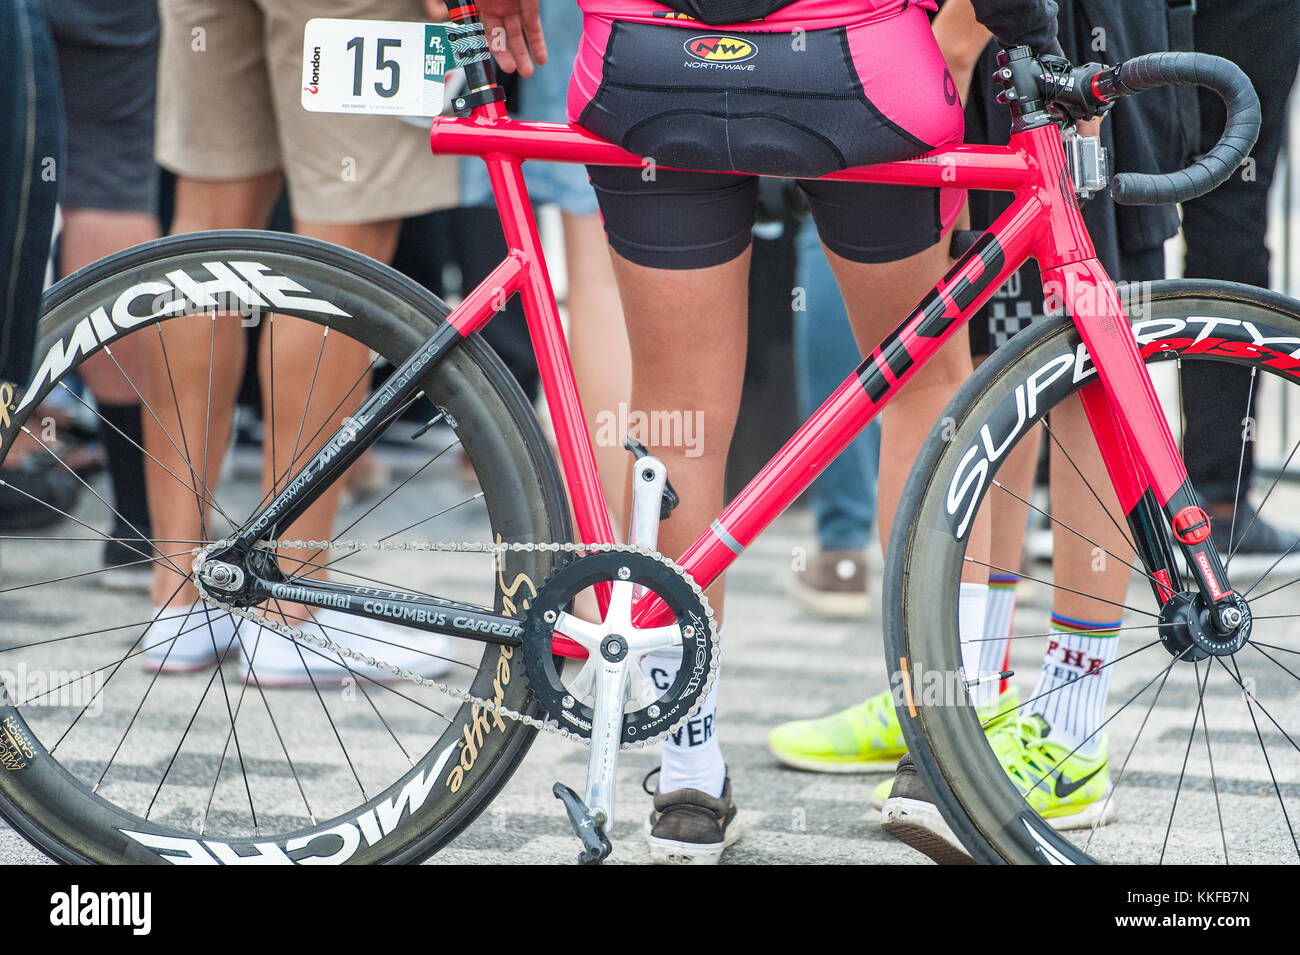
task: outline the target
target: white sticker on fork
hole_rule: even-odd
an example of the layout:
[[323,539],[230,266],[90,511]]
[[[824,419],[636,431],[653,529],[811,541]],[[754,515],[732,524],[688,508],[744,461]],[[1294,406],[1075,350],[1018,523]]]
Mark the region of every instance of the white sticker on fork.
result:
[[413,22],[315,18],[307,22],[304,33],[302,106],[309,111],[427,117],[439,116],[443,108],[445,74],[456,65],[445,25]]

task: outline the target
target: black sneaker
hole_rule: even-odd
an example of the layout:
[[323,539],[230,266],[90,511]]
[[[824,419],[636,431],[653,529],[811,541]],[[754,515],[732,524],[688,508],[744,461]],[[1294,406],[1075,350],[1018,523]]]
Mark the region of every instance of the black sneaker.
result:
[[881,811],[881,826],[883,831],[924,854],[937,863],[950,865],[959,864],[970,865],[975,863],[950,828],[929,795],[909,753],[900,759],[889,795]]
[[712,797],[702,791],[691,789],[680,789],[664,794],[654,791],[654,807],[647,824],[651,861],[656,864],[695,865],[717,864],[724,850],[740,838],[741,831],[728,777],[720,797]]
[[[1264,520],[1249,502],[1243,500],[1237,507],[1235,518],[1229,513],[1225,516],[1211,517],[1211,536],[1214,544],[1224,562],[1232,555],[1228,569],[1237,568],[1244,571],[1263,572],[1276,562],[1279,568],[1300,565],[1300,533],[1277,527]],[[1212,505],[1208,511],[1221,513],[1225,505]]]

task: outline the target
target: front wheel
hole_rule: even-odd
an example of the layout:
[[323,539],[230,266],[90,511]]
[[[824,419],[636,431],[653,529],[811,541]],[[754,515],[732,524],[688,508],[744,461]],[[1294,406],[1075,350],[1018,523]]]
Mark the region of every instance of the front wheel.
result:
[[[313,649],[185,595],[195,551],[238,530],[315,453],[387,374],[433,334],[449,311],[443,303],[393,270],[343,249],[284,234],[226,232],[165,239],[112,256],[54,286],[43,303],[35,377],[25,391],[9,386],[0,454],[3,581],[0,585],[0,814],[36,845],[61,862],[234,864],[252,861],[308,864],[419,861],[462,830],[500,789],[528,748],[535,730],[420,684],[387,682],[386,674]],[[344,478],[348,494],[311,534],[294,525],[276,537],[365,541],[367,549],[296,548],[277,554],[284,592],[257,612],[526,714],[538,713],[517,652],[510,647],[439,637],[334,610],[310,611],[292,602],[296,584],[325,577],[371,589],[372,597],[424,593],[517,615],[555,567],[554,553],[446,553],[401,548],[406,542],[563,542],[571,539],[566,498],[552,455],[524,396],[490,348],[471,336],[426,373],[419,398]],[[110,434],[145,470],[152,508],[127,510],[124,490],[85,466],[80,437]],[[134,425],[94,396],[112,389],[140,404]]]
[[[1134,287],[1125,307],[1180,450],[1208,439],[1232,462],[1218,478],[1241,503],[1216,522],[1216,540],[1235,589],[1250,601],[1255,630],[1234,655],[1205,657],[1172,651],[1147,569],[1141,564],[1077,396],[1098,379],[1072,323],[1065,317],[1044,321],[1003,347],[960,389],[913,469],[895,522],[887,568],[885,634],[902,727],[921,774],[955,834],[979,861],[1022,863],[1220,863],[1300,861],[1300,606],[1296,599],[1300,577],[1300,430],[1291,424],[1300,399],[1300,303],[1256,288],[1187,280]],[[1032,491],[1041,446],[1048,449],[1051,495]],[[964,601],[981,600],[985,626],[959,626]],[[1190,388],[1226,394],[1210,420]],[[988,557],[970,541],[986,519],[994,529]],[[1028,515],[1030,527],[1030,556],[1022,561],[1020,537]]]

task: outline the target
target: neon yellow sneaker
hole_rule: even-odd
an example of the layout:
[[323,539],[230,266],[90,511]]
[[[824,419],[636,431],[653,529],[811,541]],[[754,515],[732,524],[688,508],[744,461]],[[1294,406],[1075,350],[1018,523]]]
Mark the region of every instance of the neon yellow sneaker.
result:
[[822,718],[794,721],[777,726],[769,733],[768,748],[782,764],[803,770],[833,773],[851,773],[890,770],[907,750],[894,708],[890,691],[886,690],[871,697],[862,703]]
[[[1012,685],[999,695],[996,704],[979,712],[979,718],[988,723],[985,727],[986,735],[1002,724],[1014,718],[1020,705],[1018,688]],[[875,787],[869,801],[871,808],[879,810],[883,809],[885,801],[890,797],[894,780],[892,776],[883,781]]]
[[1040,716],[1032,715],[1002,722],[986,734],[991,747],[1010,778],[1029,803],[1055,830],[1086,828],[1111,822],[1116,812],[1115,800],[1111,798],[1106,737],[1102,734],[1099,745],[1091,754],[1071,753],[1073,748],[1049,738],[1050,727]]
[[[894,707],[890,691],[884,691],[857,705],[822,718],[794,721],[777,726],[769,734],[769,750],[783,764],[802,770],[832,773],[853,773],[894,770],[898,760],[906,751],[906,746]],[[986,716],[1013,711],[1018,704],[1018,696],[1009,696],[1016,691],[1012,689],[998,698],[997,709]]]

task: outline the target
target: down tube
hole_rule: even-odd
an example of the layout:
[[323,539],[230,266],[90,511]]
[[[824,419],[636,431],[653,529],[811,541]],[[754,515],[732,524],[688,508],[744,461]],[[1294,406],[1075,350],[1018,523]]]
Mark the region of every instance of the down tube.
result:
[[707,586],[780,514],[853,439],[906,382],[1027,258],[1039,228],[1040,202],[1028,193],[1016,201],[954,266],[937,286],[805,423],[678,561],[701,584]]

